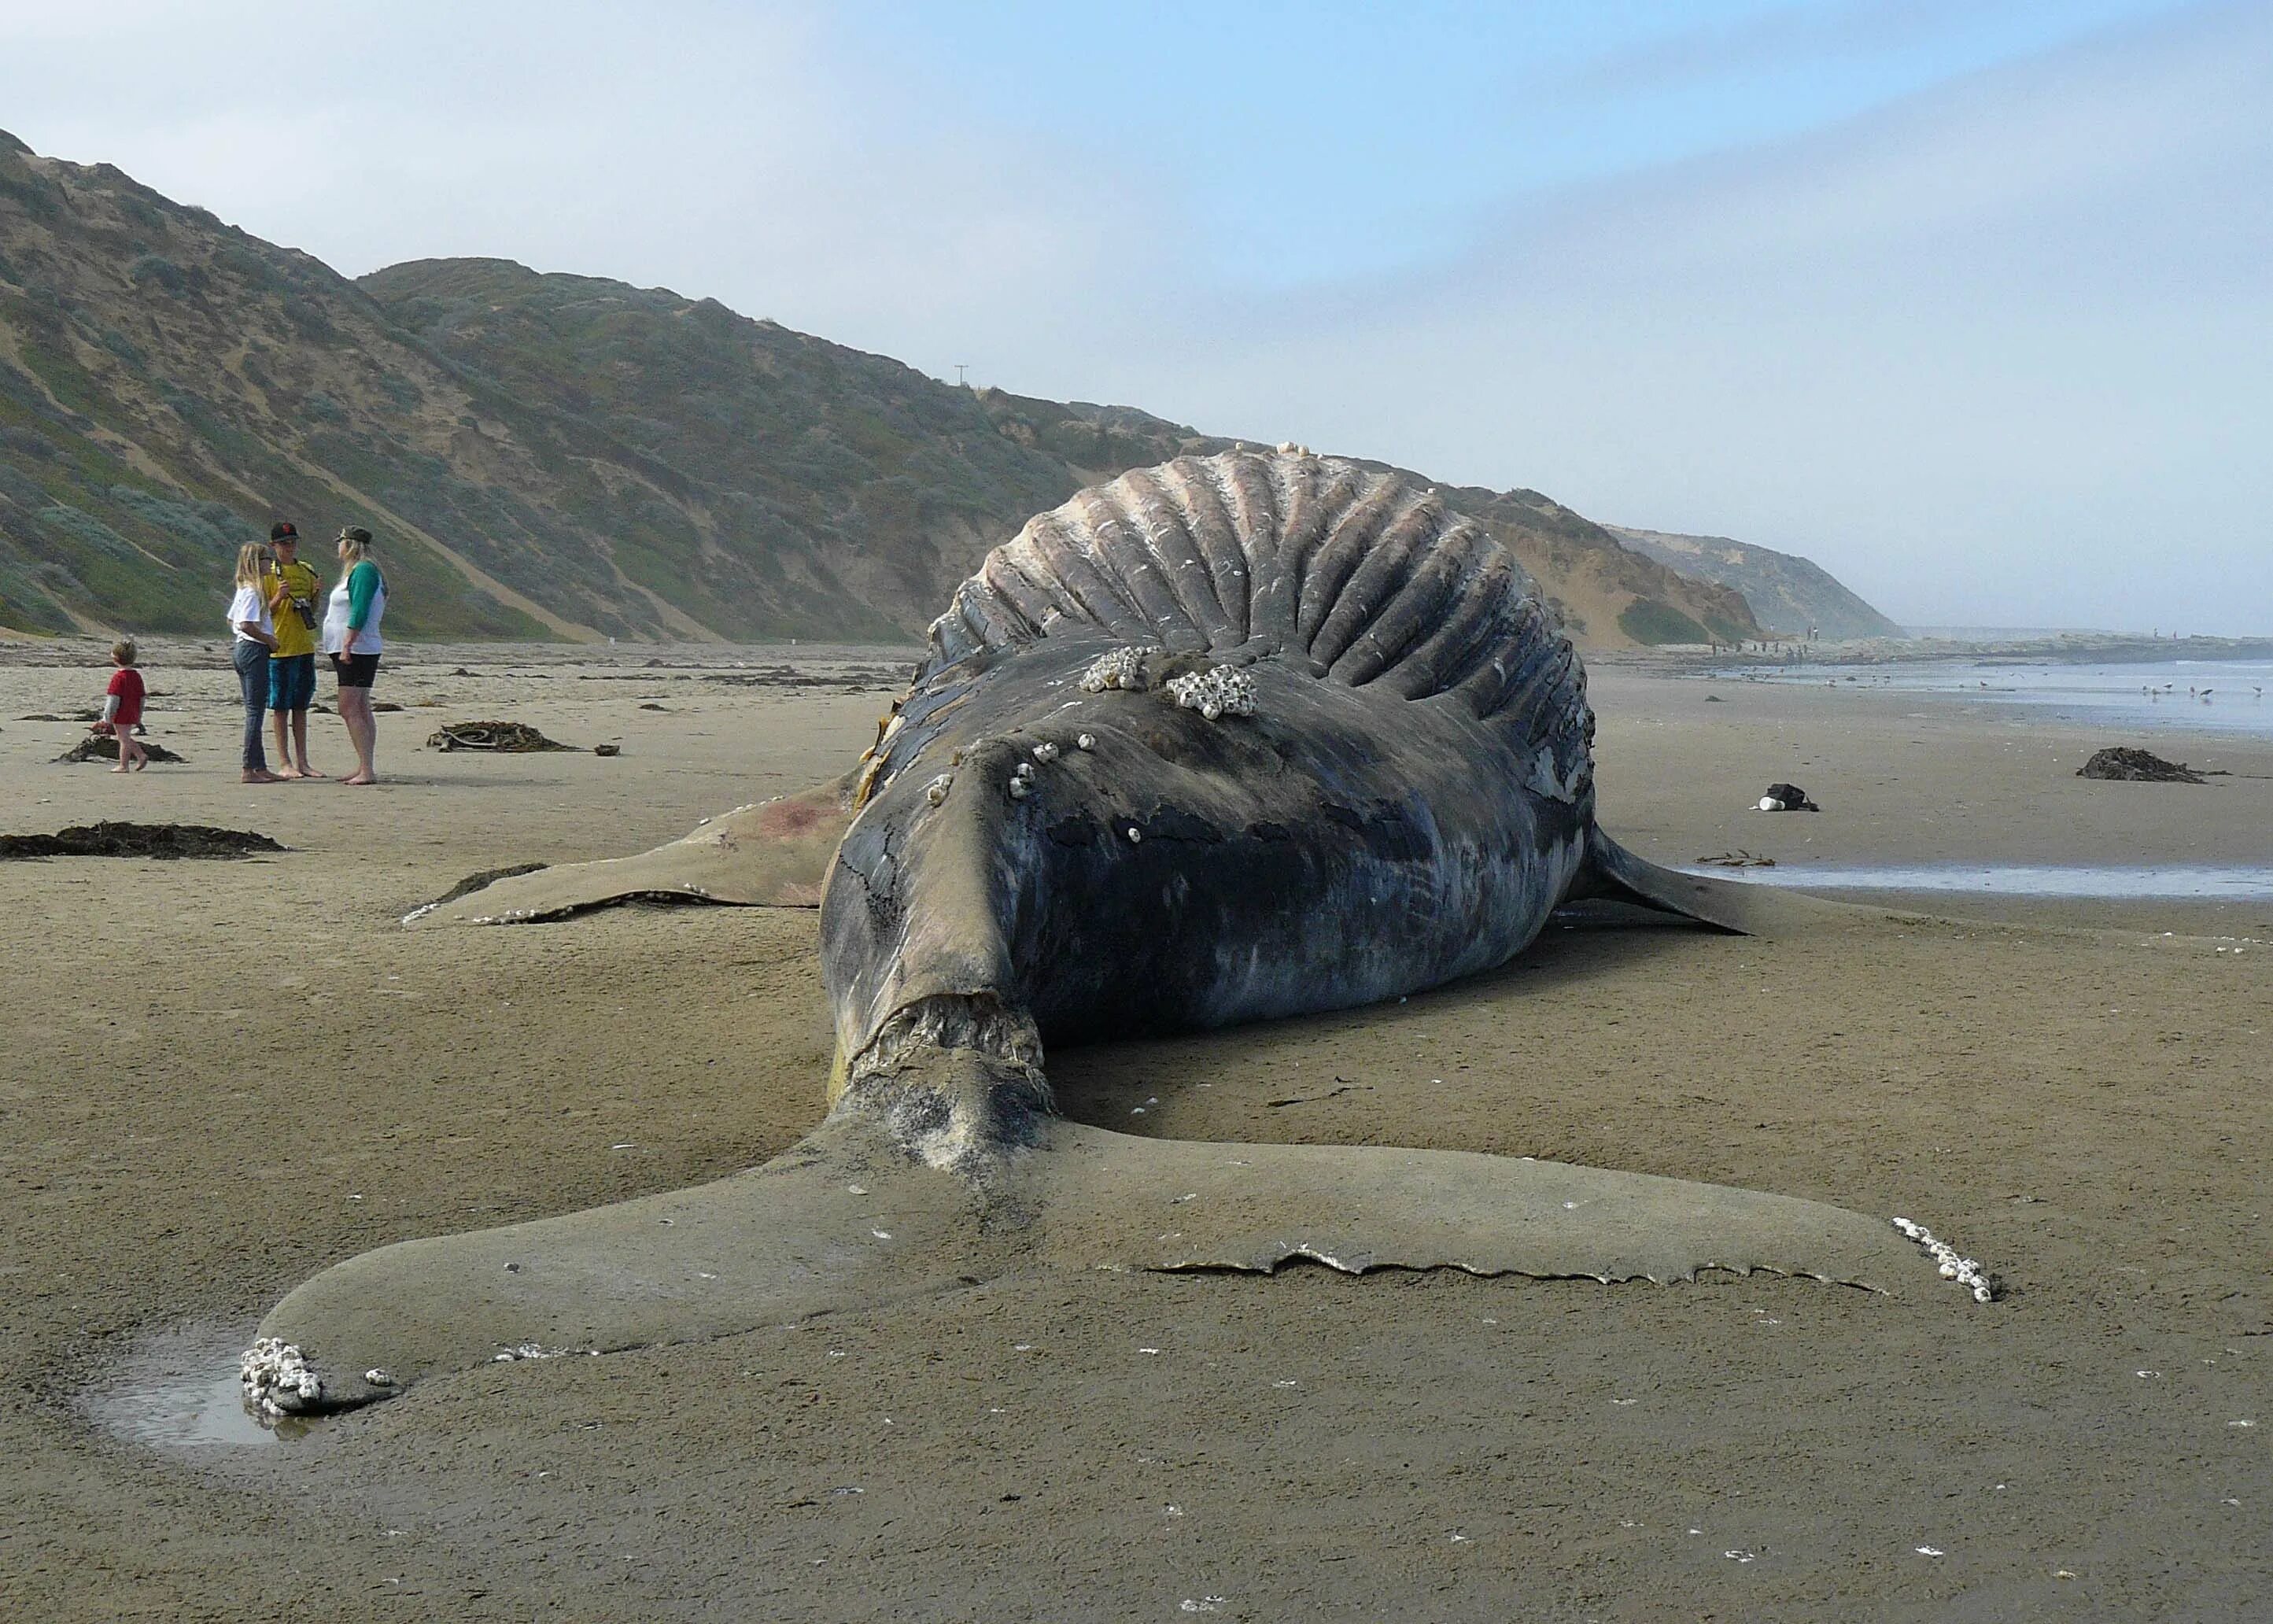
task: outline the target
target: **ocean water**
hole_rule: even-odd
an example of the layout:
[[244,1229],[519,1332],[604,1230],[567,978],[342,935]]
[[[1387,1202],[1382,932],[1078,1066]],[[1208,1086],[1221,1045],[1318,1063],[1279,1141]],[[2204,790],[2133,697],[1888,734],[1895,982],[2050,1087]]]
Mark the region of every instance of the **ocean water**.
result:
[[2039,708],[2051,718],[2091,724],[2236,733],[2273,737],[2273,661],[2178,661],[2095,665],[2023,665],[1963,660],[1922,661],[1876,665],[1808,664],[1771,672],[1734,669],[1717,673],[1716,680],[1863,688]]
[[1942,893],[2082,899],[2180,899],[2203,901],[2252,901],[2273,898],[2273,865],[2152,865],[2120,866],[2004,864],[1879,864],[1798,863],[1769,868],[1729,868],[1708,865],[1684,865],[1684,871],[1707,877],[1802,890]]

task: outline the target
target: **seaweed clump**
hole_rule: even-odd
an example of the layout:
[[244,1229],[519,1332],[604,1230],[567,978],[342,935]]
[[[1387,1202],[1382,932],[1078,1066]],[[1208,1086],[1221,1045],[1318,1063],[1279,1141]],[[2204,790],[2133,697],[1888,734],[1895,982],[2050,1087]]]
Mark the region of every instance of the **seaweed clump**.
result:
[[550,751],[573,751],[575,748],[550,739],[532,726],[511,721],[469,721],[447,724],[427,739],[428,748],[446,751],[470,749],[505,753],[527,753]]
[[2184,764],[2167,761],[2142,749],[2114,746],[2097,751],[2078,771],[2077,776],[2104,780],[2203,784],[2208,780]]
[[[118,759],[118,745],[115,737],[102,734],[90,734],[55,758],[57,763],[71,763],[102,761],[116,763]],[[150,762],[167,764],[182,764],[185,758],[146,737],[141,741],[144,752]]]
[[84,856],[174,859],[236,859],[286,851],[286,847],[266,836],[253,832],[197,825],[105,821],[92,825],[66,828],[55,834],[0,835],[0,861]]

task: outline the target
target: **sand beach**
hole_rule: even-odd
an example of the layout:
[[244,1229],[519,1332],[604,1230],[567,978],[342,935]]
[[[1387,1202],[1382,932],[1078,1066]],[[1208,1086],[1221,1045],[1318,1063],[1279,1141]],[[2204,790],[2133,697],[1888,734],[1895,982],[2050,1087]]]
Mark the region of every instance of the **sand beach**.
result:
[[[1101,1126],[1181,1139],[1432,1146],[1577,1162],[1766,1189],[1927,1223],[2005,1277],[2006,1299],[1901,1302],[1808,1281],[1716,1276],[1675,1287],[1291,1267],[1274,1276],[1045,1274],[701,1344],[483,1367],[280,1440],[197,1441],[251,1326],[292,1285],[371,1246],[673,1189],[759,1163],[819,1119],[829,1053],[810,911],[629,907],[536,928],[404,931],[401,917],[476,870],[639,851],[724,809],[833,777],[868,742],[912,652],[866,649],[390,647],[376,789],[236,782],[234,678],[209,644],[148,650],[154,737],[187,759],[127,778],[53,761],[85,728],[35,719],[98,703],[104,671],[91,643],[0,644],[0,833],[127,818],[259,831],[289,850],[244,861],[0,861],[0,1616],[49,1619],[1076,1620],[2243,1619],[2273,1611],[2273,1311],[2264,1148],[2273,1121],[2273,900],[2246,894],[2147,899],[1847,893],[1753,939],[1636,919],[1561,924],[1506,969],[1387,1007],[1050,1056],[1063,1109]],[[2256,868],[2273,862],[2273,735],[2239,727],[2118,732],[2033,709],[1863,686],[1719,682],[1631,661],[1594,670],[1602,823],[1638,853],[1669,864],[1747,850],[1794,872],[1879,862]],[[528,722],[580,752],[497,756],[423,748],[443,721]],[[2134,743],[2220,774],[2202,786],[2080,780],[2091,749]],[[1825,810],[1775,816],[1747,808],[1777,778],[1805,786]],[[317,717],[317,765],[349,761],[336,718]]]

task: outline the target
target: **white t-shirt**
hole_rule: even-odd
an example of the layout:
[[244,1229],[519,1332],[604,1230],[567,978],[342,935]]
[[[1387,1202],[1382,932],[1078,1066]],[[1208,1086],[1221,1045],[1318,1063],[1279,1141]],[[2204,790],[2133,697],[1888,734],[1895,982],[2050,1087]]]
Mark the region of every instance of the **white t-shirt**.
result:
[[274,631],[272,614],[262,591],[258,587],[240,586],[236,590],[228,613],[228,622],[236,642],[259,642],[257,638],[249,637],[240,628],[240,623],[250,623],[273,636]]
[[370,560],[363,560],[344,573],[328,598],[320,637],[321,650],[328,654],[340,654],[346,642],[351,600],[351,584],[356,571],[369,564],[377,578],[364,625],[355,632],[355,654],[378,656],[384,650],[380,629],[387,602],[384,577]]

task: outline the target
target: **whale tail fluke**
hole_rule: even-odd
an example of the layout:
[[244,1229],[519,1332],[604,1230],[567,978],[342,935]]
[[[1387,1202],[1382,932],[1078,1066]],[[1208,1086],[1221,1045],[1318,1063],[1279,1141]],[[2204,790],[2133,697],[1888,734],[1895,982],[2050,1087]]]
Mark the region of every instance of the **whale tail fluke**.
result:
[[745,906],[818,907],[824,881],[855,811],[856,774],[808,790],[742,808],[708,821],[679,840],[636,855],[535,868],[499,878],[417,911],[403,921],[409,925],[542,922],[627,902],[651,900]]
[[422,1380],[502,1360],[588,1355],[693,1342],[949,1293],[1010,1276],[1094,1269],[1264,1272],[1304,1259],[1347,1272],[1438,1268],[1542,1279],[1678,1282],[1714,1271],[1806,1277],[1905,1297],[1927,1279],[1915,1250],[1885,1222],[1821,1203],[1678,1179],[1457,1151],[1148,1139],[1051,1117],[1029,1145],[1004,1147],[983,1172],[937,1170],[908,1152],[882,1122],[841,1113],[764,1166],[696,1187],[511,1226],[401,1243],[347,1259],[287,1295],[258,1332],[296,1346],[324,1381],[321,1395],[293,1409],[338,1410],[393,1395]]
[[1689,1282],[1706,1271],[1777,1273],[1901,1295],[1923,1280],[1915,1251],[1884,1221],[1813,1201],[1648,1175],[1466,1152],[1369,1147],[1220,1143],[1143,1139],[1062,1121],[1052,1124],[1046,1152],[1032,1157],[1038,1250],[1069,1266],[1264,1272],[1304,1259],[1357,1274],[1381,1268],[1452,1268],[1476,1274],[1602,1281]]
[[1572,900],[1597,899],[1622,902],[1686,918],[1735,935],[1767,934],[1778,901],[1756,887],[1675,871],[1635,855],[1596,827],[1590,831],[1587,863],[1572,894]]

